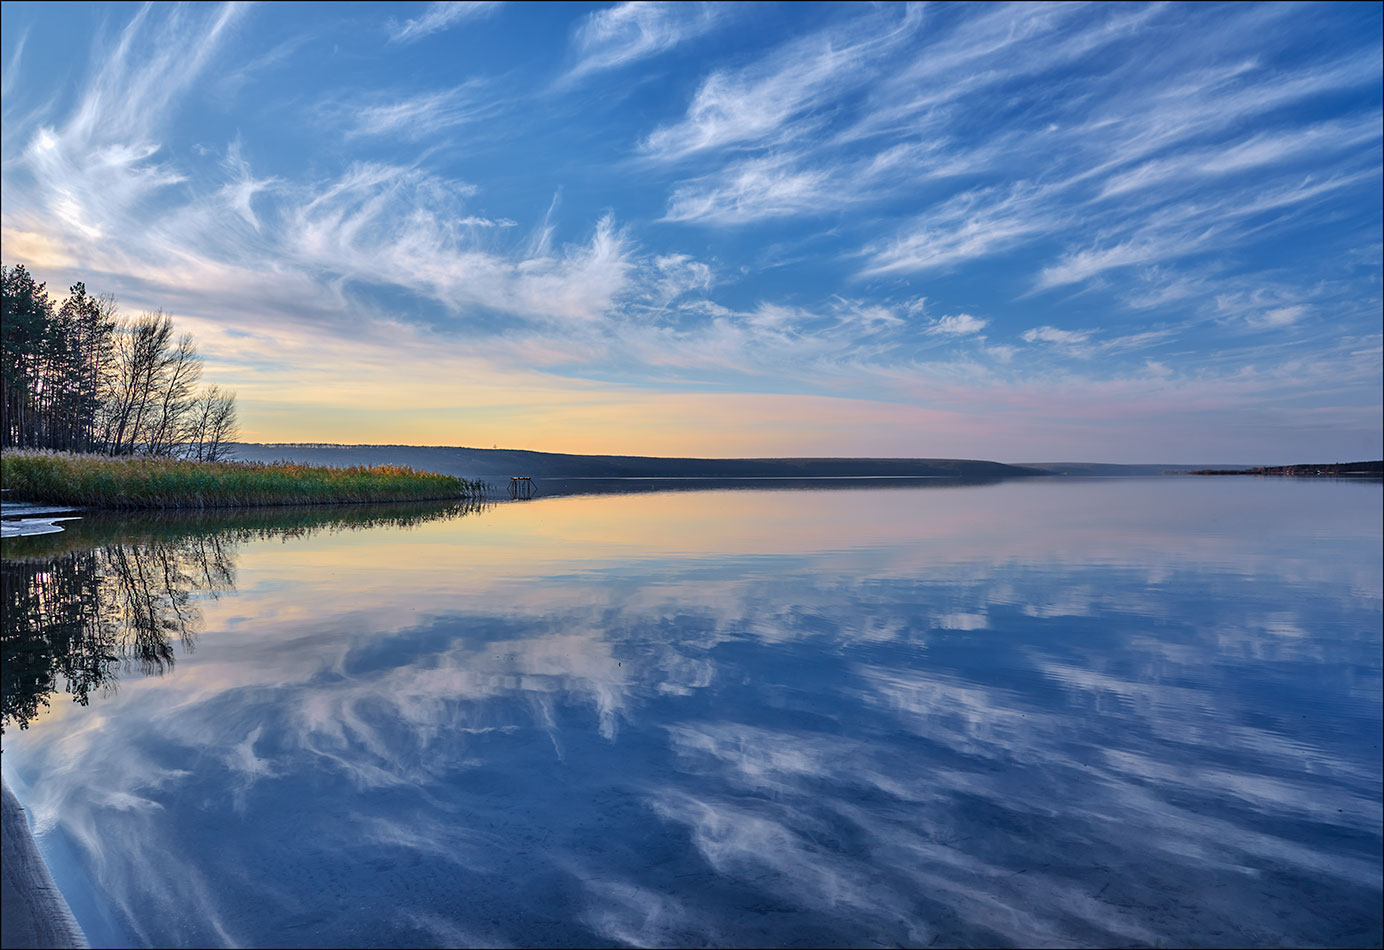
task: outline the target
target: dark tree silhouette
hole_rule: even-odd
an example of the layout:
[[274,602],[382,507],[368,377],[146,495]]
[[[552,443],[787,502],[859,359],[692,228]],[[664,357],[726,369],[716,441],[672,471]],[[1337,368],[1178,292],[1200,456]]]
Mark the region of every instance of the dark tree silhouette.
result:
[[0,266],[3,286],[3,383],[0,446],[108,453],[114,455],[143,454],[212,460],[225,459],[236,434],[235,394],[215,387],[200,391],[201,361],[191,335],[176,336],[171,319],[161,312],[147,313],[131,321],[119,318],[113,297],[89,295],[83,283],[73,284],[65,301],[56,306],[42,285],[21,265],[11,268]]
[[114,690],[122,673],[159,675],[174,665],[179,642],[184,654],[191,652],[204,623],[199,603],[235,590],[238,546],[250,540],[308,537],[322,531],[360,530],[380,525],[410,527],[483,510],[483,505],[453,502],[239,511],[141,515],[137,518],[89,513],[69,524],[65,532],[7,542],[0,566],[0,726],[27,728],[57,693],[69,694],[73,701],[86,706],[93,695]]

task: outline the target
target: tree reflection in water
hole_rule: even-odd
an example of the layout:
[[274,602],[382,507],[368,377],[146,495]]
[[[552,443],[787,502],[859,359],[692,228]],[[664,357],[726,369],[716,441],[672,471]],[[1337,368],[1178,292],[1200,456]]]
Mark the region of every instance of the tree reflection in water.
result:
[[386,526],[409,527],[479,511],[481,504],[408,505],[293,508],[130,516],[97,513],[66,524],[64,533],[7,540],[0,570],[3,574],[3,665],[0,680],[3,708],[0,729],[16,724],[23,730],[49,705],[51,693],[66,692],[78,704],[87,705],[94,691],[114,691],[120,672],[159,675],[175,665],[175,641],[180,641],[184,654],[192,651],[203,621],[197,600],[235,590],[235,559],[240,544],[252,539],[302,537],[321,532]]

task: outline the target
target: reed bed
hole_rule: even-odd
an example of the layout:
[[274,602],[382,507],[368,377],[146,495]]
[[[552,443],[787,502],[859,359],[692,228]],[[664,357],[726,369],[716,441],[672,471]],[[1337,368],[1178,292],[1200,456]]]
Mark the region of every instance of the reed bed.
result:
[[483,495],[483,483],[394,465],[343,467],[311,466],[294,463],[202,462],[148,457],[112,457],[53,452],[9,450],[0,455],[0,483],[14,498],[35,502],[114,509],[217,508],[268,505],[333,504],[473,498]]

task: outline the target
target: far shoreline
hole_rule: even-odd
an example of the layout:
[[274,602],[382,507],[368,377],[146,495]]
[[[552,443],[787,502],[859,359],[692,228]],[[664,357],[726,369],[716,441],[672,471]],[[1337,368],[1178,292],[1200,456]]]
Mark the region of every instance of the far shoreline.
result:
[[1264,476],[1298,478],[1371,479],[1384,479],[1384,460],[1341,463],[1300,464],[1281,466],[1263,466],[1241,469],[1202,469],[1187,472],[1191,475],[1212,476],[1232,475],[1241,476]]

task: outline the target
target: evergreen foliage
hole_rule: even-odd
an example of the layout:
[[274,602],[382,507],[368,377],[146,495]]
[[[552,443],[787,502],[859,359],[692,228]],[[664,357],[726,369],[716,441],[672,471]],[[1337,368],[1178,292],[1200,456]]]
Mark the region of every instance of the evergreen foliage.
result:
[[235,395],[214,386],[200,390],[201,361],[190,334],[175,336],[171,320],[162,313],[148,313],[132,320],[120,318],[112,297],[90,295],[82,282],[72,285],[67,298],[57,305],[46,290],[23,266],[1,267],[3,356],[0,360],[0,446],[213,460],[226,459],[236,435]]

